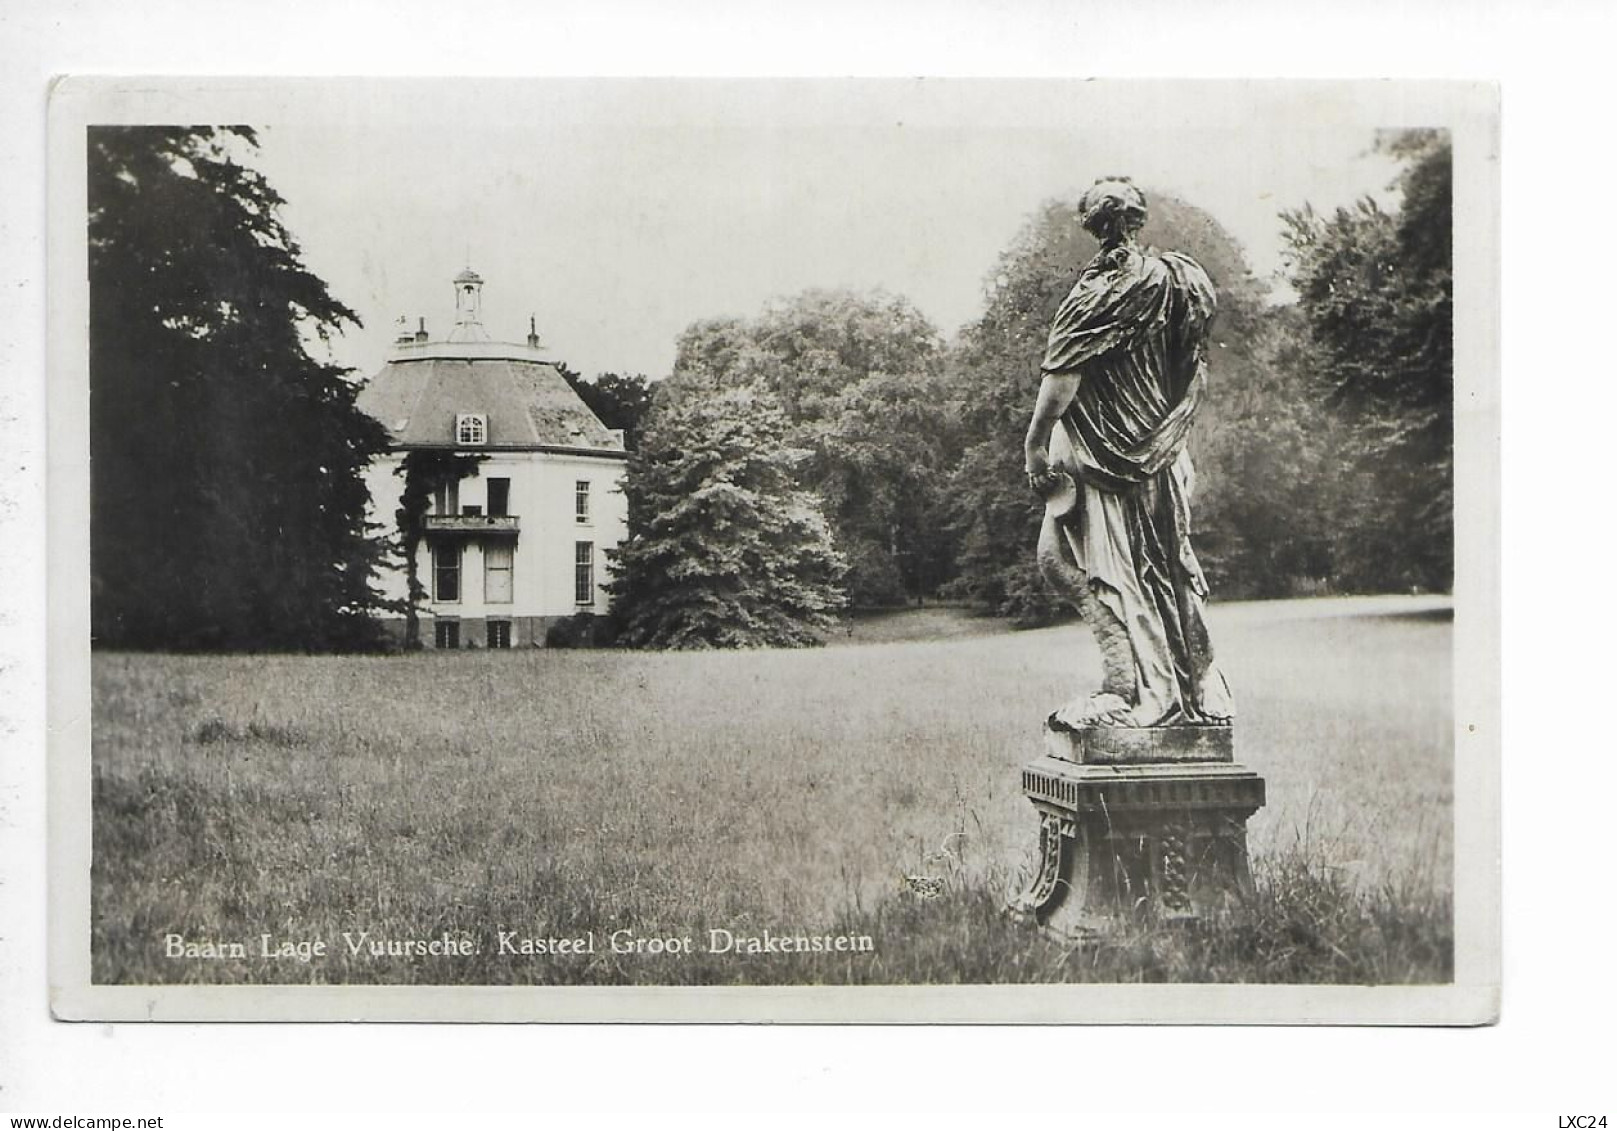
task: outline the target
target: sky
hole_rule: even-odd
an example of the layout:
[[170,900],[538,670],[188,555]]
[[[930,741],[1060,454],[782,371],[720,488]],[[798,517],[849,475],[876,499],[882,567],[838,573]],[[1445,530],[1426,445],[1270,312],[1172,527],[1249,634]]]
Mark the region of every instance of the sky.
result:
[[531,315],[550,354],[588,376],[611,371],[661,378],[671,369],[678,333],[699,318],[756,315],[769,301],[815,287],[879,288],[907,297],[948,336],[982,313],[984,280],[1025,221],[1047,199],[1074,196],[1099,176],[1121,174],[1207,210],[1239,240],[1260,279],[1278,276],[1281,245],[1279,211],[1307,203],[1326,210],[1368,194],[1389,202],[1397,165],[1372,150],[1377,126],[1402,124],[1398,104],[1381,110],[1297,84],[1234,84],[826,80],[793,82],[582,80],[490,84],[444,81],[426,85],[361,84],[294,89],[256,116],[262,149],[252,159],[287,200],[283,216],[303,247],[306,262],[365,323],[334,346],[336,359],[368,375],[381,367],[401,317],[439,337],[453,319],[452,277],[468,264],[484,276],[484,325],[494,339],[522,341]]

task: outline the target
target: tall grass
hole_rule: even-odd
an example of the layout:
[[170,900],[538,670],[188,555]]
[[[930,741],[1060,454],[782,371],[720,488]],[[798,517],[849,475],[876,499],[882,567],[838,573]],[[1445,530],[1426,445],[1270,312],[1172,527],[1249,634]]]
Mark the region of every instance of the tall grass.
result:
[[[1099,666],[1082,627],[776,652],[685,655],[532,651],[386,657],[179,657],[103,654],[94,657],[93,972],[99,982],[619,983],[974,982],[1074,980],[1438,982],[1451,977],[1451,762],[1448,624],[1428,619],[1314,615],[1339,606],[1322,601],[1264,614],[1242,606],[1214,610],[1213,631],[1238,694],[1237,757],[1268,778],[1270,804],[1251,821],[1256,893],[1249,925],[1239,930],[1126,930],[1103,946],[1067,947],[1020,928],[999,913],[1032,864],[1036,821],[1019,788],[1018,768],[1038,752],[1040,719]],[[712,927],[746,933],[871,935],[870,954],[615,955],[604,943],[612,931],[703,939]],[[169,933],[191,940],[327,939],[331,950],[318,960],[166,958]],[[364,930],[373,938],[468,938],[480,947],[471,957],[350,957],[340,936]],[[581,957],[500,955],[499,930],[530,938],[596,934],[597,952]]]

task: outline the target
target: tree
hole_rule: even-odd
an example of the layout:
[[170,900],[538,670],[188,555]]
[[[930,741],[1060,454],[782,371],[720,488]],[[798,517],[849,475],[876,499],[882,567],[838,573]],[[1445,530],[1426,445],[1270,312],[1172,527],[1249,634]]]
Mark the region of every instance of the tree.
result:
[[681,337],[674,374],[699,373],[722,388],[761,389],[782,406],[790,425],[789,445],[807,453],[798,466],[798,482],[816,495],[849,567],[846,583],[852,604],[864,606],[893,604],[930,594],[953,573],[952,533],[942,511],[947,474],[958,450],[943,375],[944,347],[936,328],[905,299],[880,292],[863,294],[842,290],[811,290],[771,304],[757,319],[719,319],[694,325]]
[[378,639],[370,614],[381,606],[373,581],[385,544],[366,528],[363,468],[388,440],[382,427],[358,411],[346,369],[314,359],[309,350],[359,319],[303,266],[299,247],[278,216],[282,199],[259,173],[236,161],[257,146],[250,128],[92,127],[88,137],[93,632],[99,644],[176,649],[355,647]]
[[1397,183],[1403,197],[1397,213],[1389,213],[1368,198],[1325,219],[1307,207],[1285,214],[1291,271],[1318,359],[1316,394],[1342,426],[1342,478],[1350,484],[1335,515],[1335,564],[1344,585],[1357,589],[1451,588],[1453,571],[1453,467],[1452,158],[1448,135],[1435,131],[1410,131],[1393,135],[1383,145],[1407,163]]
[[814,645],[834,624],[845,597],[838,583],[845,568],[813,495],[798,487],[795,464],[803,455],[786,444],[788,422],[767,392],[755,389],[725,389],[691,374],[660,387],[638,450],[631,455],[625,481],[629,507],[629,538],[610,556],[618,643],[632,646],[683,649]]
[[1213,587],[1224,596],[1267,598],[1317,592],[1333,584],[1334,515],[1345,493],[1339,471],[1340,430],[1319,399],[1312,379],[1318,363],[1301,314],[1293,305],[1267,311],[1252,340],[1250,360],[1238,369],[1218,373],[1217,415],[1209,413],[1196,462],[1199,484],[1193,503],[1196,553]]
[[623,430],[626,448],[632,452],[637,447],[642,421],[652,404],[653,388],[643,374],[621,375],[614,373],[602,373],[592,380],[586,379],[562,363],[558,369],[588,407],[606,427]]
[[[1075,199],[1048,202],[1032,217],[1000,259],[987,283],[987,308],[979,320],[964,330],[949,365],[964,449],[952,478],[950,496],[959,542],[959,577],[951,588],[1000,614],[1033,623],[1061,612],[1038,572],[1034,554],[1043,506],[1025,487],[1022,441],[1040,380],[1040,364],[1052,318],[1098,245],[1080,226]],[[1253,340],[1262,321],[1263,288],[1252,276],[1239,245],[1206,213],[1166,194],[1148,190],[1149,218],[1140,235],[1142,244],[1190,253],[1207,270],[1219,292],[1219,311],[1210,345],[1212,380],[1209,399],[1191,440],[1192,456],[1199,456],[1212,437],[1224,429],[1219,403],[1252,366]],[[1214,486],[1203,479],[1199,491]]]

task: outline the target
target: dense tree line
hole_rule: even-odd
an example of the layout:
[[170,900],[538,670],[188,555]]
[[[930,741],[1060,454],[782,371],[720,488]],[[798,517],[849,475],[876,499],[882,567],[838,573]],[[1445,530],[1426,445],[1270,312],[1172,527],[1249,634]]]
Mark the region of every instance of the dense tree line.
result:
[[[1449,151],[1441,135],[1415,132],[1386,142],[1406,163],[1399,211],[1387,213],[1367,201],[1324,220],[1306,209],[1284,215],[1297,303],[1272,305],[1236,242],[1209,214],[1167,194],[1149,192],[1151,212],[1142,243],[1189,253],[1207,269],[1220,295],[1209,348],[1211,391],[1190,446],[1200,474],[1192,509],[1199,555],[1217,594],[1244,597],[1449,586],[1452,575],[1452,345]],[[826,518],[832,543],[846,560],[845,588],[854,605],[876,605],[943,593],[1028,622],[1059,613],[1032,559],[1041,508],[1023,482],[1021,445],[1051,318],[1096,247],[1078,223],[1076,201],[1052,201],[1034,215],[989,275],[984,314],[949,345],[901,298],[815,291],[775,304],[757,318],[697,322],[682,336],[675,370],[656,398],[697,389],[741,391],[781,409],[786,444],[798,453],[792,482]],[[656,408],[645,424],[649,438],[661,428]]]
[[366,527],[363,467],[387,442],[382,426],[359,412],[346,370],[312,357],[310,346],[359,321],[303,264],[299,247],[278,216],[282,200],[260,174],[238,161],[257,144],[249,128],[92,127],[87,139],[93,635],[101,645],[190,649],[309,649],[357,647],[376,641],[374,570],[386,547]]
[[[563,375],[604,424],[626,431],[631,538],[612,558],[618,630],[625,644],[680,647],[808,644],[820,639],[843,610],[948,596],[1031,622],[1058,612],[1032,562],[1040,505],[1023,484],[1021,444],[1051,318],[1095,248],[1069,199],[1039,208],[987,277],[984,313],[950,342],[902,296],[815,290],[772,303],[755,317],[697,321],[679,339],[673,374],[655,383],[640,375]],[[88,139],[94,631],[102,644],[180,648],[335,648],[374,642],[374,571],[388,545],[366,526],[362,468],[386,443],[382,426],[358,413],[347,372],[313,357],[312,346],[358,321],[304,266],[271,186],[238,159],[256,144],[250,129],[93,128]],[[1445,134],[1406,131],[1383,142],[1404,163],[1396,208],[1364,201],[1324,218],[1305,206],[1282,215],[1296,303],[1273,305],[1235,242],[1208,213],[1153,191],[1144,244],[1191,253],[1212,275],[1221,305],[1210,336],[1211,393],[1190,445],[1200,474],[1192,511],[1198,550],[1216,593],[1225,597],[1450,586],[1452,574],[1452,162]],[[432,482],[465,469],[454,463],[409,468],[400,529],[415,529]]]
[[1306,208],[1285,214],[1293,274],[1308,335],[1315,392],[1337,426],[1331,518],[1332,573],[1340,586],[1355,589],[1450,589],[1453,576],[1453,459],[1452,152],[1446,132],[1406,130],[1381,143],[1404,161],[1398,210],[1387,213],[1368,198],[1325,219]]

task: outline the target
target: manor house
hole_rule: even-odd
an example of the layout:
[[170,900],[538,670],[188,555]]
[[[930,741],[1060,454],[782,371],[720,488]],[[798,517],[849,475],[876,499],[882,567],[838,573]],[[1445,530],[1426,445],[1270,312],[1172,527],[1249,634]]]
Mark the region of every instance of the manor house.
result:
[[[604,553],[627,537],[626,501],[618,488],[627,460],[622,433],[607,429],[579,397],[544,351],[531,323],[526,345],[492,341],[479,320],[483,279],[469,268],[455,277],[456,324],[444,340],[431,340],[424,326],[397,338],[390,359],[359,393],[358,406],[388,429],[392,447],[367,470],[373,521],[394,530],[405,482],[398,470],[409,451],[433,450],[481,457],[469,475],[436,489],[416,552],[417,577],[426,594],[417,604],[422,644],[438,648],[542,646],[548,627],[579,612],[606,612]],[[402,602],[409,591],[403,565],[383,574],[383,595]],[[389,627],[403,635],[402,617]]]

